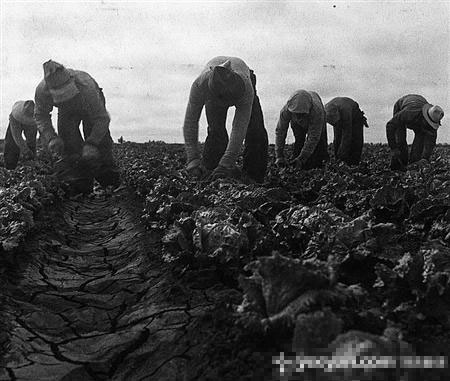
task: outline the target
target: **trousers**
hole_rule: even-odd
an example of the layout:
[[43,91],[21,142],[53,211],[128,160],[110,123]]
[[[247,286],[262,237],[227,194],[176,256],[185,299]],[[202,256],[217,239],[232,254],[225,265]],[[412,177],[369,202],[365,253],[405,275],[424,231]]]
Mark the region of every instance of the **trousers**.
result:
[[[16,168],[20,157],[20,148],[16,143],[13,137],[11,129],[11,124],[9,124],[6,133],[4,145],[4,158],[5,168],[10,169]],[[28,148],[32,151],[35,156],[36,153],[36,142],[37,128],[34,126],[24,126],[23,130]]]
[[[334,135],[334,149],[335,157],[338,158],[340,152],[348,150],[348,154],[341,159],[349,165],[357,165],[360,163],[364,141],[364,125],[367,125],[367,120],[363,112],[358,108],[354,108],[352,115],[352,122],[351,126],[343,126],[341,123],[333,127]],[[351,130],[351,134],[344,134],[343,132],[344,128],[348,128]]]
[[97,145],[100,155],[99,159],[94,163],[85,164],[81,160],[81,154],[84,143],[80,130],[80,123],[82,122],[84,138],[87,138],[91,133],[94,123],[88,114],[82,108],[71,105],[63,106],[59,107],[58,116],[58,134],[64,142],[64,153],[62,161],[58,164],[57,173],[58,177],[63,181],[69,182],[75,188],[74,192],[88,193],[92,191],[93,181],[95,179],[103,186],[114,185],[118,185],[120,181],[119,171],[114,162],[112,151],[113,142],[109,132],[104,137],[101,142]]
[[[243,164],[243,170],[250,178],[259,183],[263,182],[267,167],[268,161],[268,136],[265,128],[263,116],[259,98],[256,94],[256,77],[252,81],[255,94],[253,102],[251,115],[244,143]],[[217,167],[226,149],[229,140],[226,128],[226,119],[228,107],[220,105],[212,101],[207,101],[205,105],[207,121],[208,122],[207,137],[205,141],[203,155],[203,164],[207,169],[212,170]]]
[[[320,139],[315,149],[303,166],[303,169],[307,170],[317,168],[321,168],[325,162],[329,160],[328,148],[326,130],[324,130],[321,135]],[[305,143],[307,135],[307,129],[297,123],[291,121],[291,127],[293,132],[294,138],[294,147],[293,151],[292,158],[293,159],[297,158],[301,151]]]

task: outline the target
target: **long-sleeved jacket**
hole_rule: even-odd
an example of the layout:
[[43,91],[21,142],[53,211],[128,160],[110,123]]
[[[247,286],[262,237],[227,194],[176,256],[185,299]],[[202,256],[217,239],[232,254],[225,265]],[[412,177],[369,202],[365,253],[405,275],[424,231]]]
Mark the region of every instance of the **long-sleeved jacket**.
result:
[[276,129],[276,145],[275,149],[277,158],[284,157],[284,152],[285,142],[289,125],[292,121],[292,117],[293,113],[289,111],[289,105],[298,98],[306,100],[308,104],[307,111],[307,137],[305,143],[297,159],[305,163],[312,154],[317,146],[323,133],[326,133],[326,116],[323,104],[319,95],[315,92],[311,91],[299,90],[290,97],[285,106],[281,109],[278,123]]
[[208,81],[214,67],[220,65],[229,60],[231,64],[231,69],[243,79],[245,87],[245,91],[243,95],[240,99],[236,99],[233,103],[224,105],[229,107],[234,105],[236,109],[229,141],[226,150],[219,163],[220,166],[230,167],[235,164],[241,147],[246,134],[251,114],[254,96],[254,92],[250,77],[250,70],[243,60],[236,57],[218,56],[209,61],[202,72],[192,84],[184,121],[183,130],[187,160],[188,163],[200,157],[198,145],[198,139],[199,119],[204,105],[211,95],[208,86]]
[[330,124],[335,128],[342,130],[342,137],[340,146],[338,148],[337,154],[340,159],[345,160],[349,157],[352,147],[352,143],[353,123],[362,121],[362,114],[357,102],[350,98],[346,97],[336,97],[329,101],[325,106],[327,121]]
[[22,135],[25,131],[26,136],[37,135],[36,125],[28,125],[21,123],[14,118],[12,113],[9,118],[9,124],[11,131],[12,136],[14,141],[21,151],[27,150],[28,146]]
[[[93,145],[98,145],[109,131],[110,117],[106,109],[103,96],[97,82],[86,72],[71,69],[67,69],[73,78],[80,93],[83,106],[83,114],[87,115],[93,124],[92,133],[86,138],[86,142]],[[51,112],[54,106],[59,107],[54,102],[46,84],[45,80],[42,80],[36,88],[35,97],[35,112],[34,117],[36,121],[39,132],[47,140],[56,135],[51,119]]]
[[417,132],[421,132],[432,137],[436,137],[437,133],[426,121],[422,113],[423,106],[428,103],[426,99],[423,96],[414,94],[410,94],[404,96],[397,101],[394,107],[394,117],[386,123],[386,131],[388,144],[391,149],[399,148],[399,143],[396,138],[396,133],[399,128],[407,128]]

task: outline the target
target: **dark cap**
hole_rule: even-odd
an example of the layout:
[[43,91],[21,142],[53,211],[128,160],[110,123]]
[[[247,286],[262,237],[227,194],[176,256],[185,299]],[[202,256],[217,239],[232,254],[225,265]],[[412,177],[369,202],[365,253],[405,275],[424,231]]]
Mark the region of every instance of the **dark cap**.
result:
[[212,70],[208,83],[209,89],[213,95],[219,98],[224,98],[228,100],[238,100],[244,95],[245,91],[245,84],[242,78],[236,73],[227,66],[227,61],[225,63],[219,66],[215,66]]

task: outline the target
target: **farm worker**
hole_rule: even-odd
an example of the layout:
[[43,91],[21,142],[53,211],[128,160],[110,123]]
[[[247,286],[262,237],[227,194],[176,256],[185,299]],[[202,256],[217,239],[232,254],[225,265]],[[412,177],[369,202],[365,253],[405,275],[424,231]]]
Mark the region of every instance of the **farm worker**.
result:
[[[395,103],[393,111],[393,118],[386,123],[386,131],[388,143],[391,150],[391,162],[390,167],[394,170],[405,170],[407,164],[423,160],[428,162],[436,144],[437,132],[444,114],[440,106],[429,104],[425,98],[420,95],[410,94],[402,97]],[[414,131],[414,138],[408,160],[408,149],[406,135],[407,128]]]
[[33,117],[34,113],[34,104],[33,100],[29,100],[25,101],[18,101],[14,103],[12,110],[9,116],[9,124],[6,132],[4,150],[4,161],[6,169],[15,169],[20,157],[26,160],[34,159],[36,154],[36,142],[37,130],[36,123]]
[[276,163],[279,167],[286,165],[286,160],[284,154],[285,142],[289,125],[291,126],[295,139],[293,155],[292,157],[297,168],[302,169],[322,168],[324,162],[329,160],[327,148],[326,113],[320,97],[316,92],[303,90],[299,90],[292,94],[281,110],[275,133],[276,137],[275,145]]
[[[49,60],[43,64],[44,78],[36,88],[35,99],[35,119],[40,133],[45,144],[51,152],[59,153],[63,156],[56,173],[60,179],[68,183],[74,192],[88,193],[92,191],[94,177],[102,186],[119,185],[119,173],[114,163],[112,153],[112,140],[109,129],[110,117],[105,106],[105,100],[102,90],[94,79],[87,72],[65,68],[62,64]],[[58,134],[55,133],[52,123],[50,114],[54,106],[58,108]],[[78,126],[83,122],[83,139]]]
[[[192,84],[184,121],[183,129],[187,159],[187,172],[194,177],[201,178],[209,171],[213,170],[211,178],[214,179],[232,176],[242,144],[245,138],[245,146],[243,156],[243,170],[251,178],[257,182],[262,182],[266,171],[268,158],[268,140],[259,99],[256,93],[256,77],[253,72],[242,59],[235,57],[219,56],[210,60],[204,69]],[[199,119],[204,105],[205,107],[208,128],[202,158],[199,151],[198,142]],[[229,139],[226,127],[227,110],[230,106],[235,106],[235,113]]]
[[333,126],[334,134],[334,152],[336,158],[343,161],[349,165],[355,165],[359,164],[361,156],[363,144],[363,130],[364,126],[368,127],[367,121],[363,111],[361,111],[357,102],[347,97],[336,97],[329,101],[325,106],[327,122]]

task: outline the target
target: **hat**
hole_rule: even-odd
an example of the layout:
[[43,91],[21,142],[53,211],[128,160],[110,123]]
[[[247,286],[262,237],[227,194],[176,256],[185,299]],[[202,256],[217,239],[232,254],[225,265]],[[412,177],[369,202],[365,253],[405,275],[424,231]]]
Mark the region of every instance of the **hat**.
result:
[[308,91],[304,90],[299,90],[291,96],[287,103],[287,108],[289,112],[294,113],[301,113],[305,114],[309,113],[312,106],[312,101],[311,96]]
[[26,125],[35,125],[34,114],[34,109],[35,105],[33,100],[29,100],[25,101],[19,101],[15,102],[12,108],[12,112],[11,113],[13,118],[19,122]]
[[436,130],[438,129],[440,125],[440,121],[443,117],[444,116],[444,112],[441,107],[436,105],[432,105],[427,103],[423,106],[422,111],[423,116],[430,126]]
[[225,98],[229,100],[235,100],[239,99],[244,95],[245,91],[245,84],[242,78],[236,73],[231,69],[231,64],[228,59],[226,62],[213,68],[208,82],[208,86],[212,94],[220,98]]
[[78,89],[73,78],[70,74],[68,70],[62,65],[54,61],[50,60],[43,64],[44,74],[44,78],[54,102],[57,103],[61,103],[68,100],[72,98],[79,93]]

